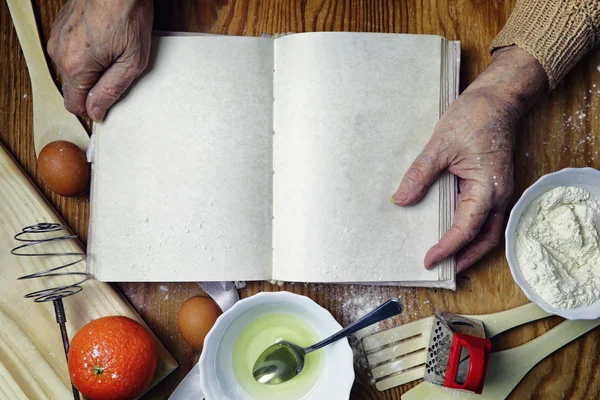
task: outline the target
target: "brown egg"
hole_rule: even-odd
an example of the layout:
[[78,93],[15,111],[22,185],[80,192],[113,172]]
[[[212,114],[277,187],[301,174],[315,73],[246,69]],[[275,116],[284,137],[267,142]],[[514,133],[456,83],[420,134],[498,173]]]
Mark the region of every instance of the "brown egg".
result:
[[44,182],[51,190],[60,195],[68,197],[76,196],[87,190],[90,180],[90,168],[84,152],[71,142],[59,140],[50,143],[45,146],[40,153],[38,159],[38,170],[41,177]]
[[210,298],[199,296],[195,296],[185,301],[180,308],[178,314],[178,327],[182,336],[189,345],[196,350],[201,351],[203,347],[205,337],[213,326],[216,320],[222,312],[218,305]]

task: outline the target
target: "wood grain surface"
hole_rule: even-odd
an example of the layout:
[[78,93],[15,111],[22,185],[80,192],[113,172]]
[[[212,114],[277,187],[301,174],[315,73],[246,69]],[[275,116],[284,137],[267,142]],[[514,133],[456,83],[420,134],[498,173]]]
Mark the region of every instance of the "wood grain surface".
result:
[[[378,0],[239,0],[158,0],[155,15],[155,28],[162,30],[191,31],[236,35],[258,35],[282,32],[323,31],[364,31],[435,34],[462,41],[462,88],[466,87],[489,62],[488,46],[505,22],[516,1],[456,0]],[[517,133],[515,157],[516,169],[516,187],[514,200],[541,175],[567,167],[600,167],[600,141],[596,134],[600,132],[600,52],[594,51],[583,59],[554,92],[545,96],[523,121]],[[360,286],[295,284],[279,287],[263,282],[252,283],[240,293],[244,298],[260,291],[287,290],[309,296],[330,311],[342,324],[346,324],[369,307],[392,296],[399,296],[407,310],[396,322],[405,322],[432,314],[435,309],[474,314],[492,312],[513,308],[527,301],[512,279],[501,246],[459,278],[456,293],[439,290]],[[86,242],[89,202],[85,195],[71,200],[56,196],[43,186],[37,173],[32,138],[31,91],[27,69],[4,1],[0,4],[0,138],[73,229]],[[597,371],[600,331],[595,330],[557,352],[534,368],[510,396],[515,399],[596,399],[600,390],[600,375]],[[199,357],[181,338],[176,327],[176,312],[184,300],[202,292],[194,283],[153,284],[117,284],[182,366],[145,397],[165,400]],[[495,348],[506,348],[523,343],[541,334],[559,322],[559,318],[555,317],[507,332],[494,342]],[[356,363],[357,378],[351,399],[398,399],[411,385],[380,393],[372,386],[361,362]],[[42,40],[46,41],[62,0],[33,0]]]
[[[14,234],[30,224],[45,221],[63,223],[0,142],[0,227],[0,265],[4,265],[0,272],[0,371],[0,399],[15,399],[68,398],[72,396],[66,360],[63,354],[63,347],[54,309],[51,302],[36,303],[30,298],[24,298],[25,294],[82,282],[82,275],[60,276],[16,281],[19,277],[42,272],[81,259],[84,249],[75,241],[61,241],[30,247],[30,251],[21,250],[19,254],[30,254],[49,252],[78,255],[70,257],[15,257],[10,251],[19,243],[14,240]],[[132,307],[112,285],[93,280],[84,283],[85,295],[70,296],[63,299],[67,318],[66,327],[70,337],[91,320],[110,315],[121,315],[143,322]],[[155,385],[179,366],[162,344],[157,342],[158,363],[151,386]],[[56,271],[62,273],[79,273],[85,271],[84,263],[76,263]],[[24,392],[21,397],[17,395],[20,390]]]

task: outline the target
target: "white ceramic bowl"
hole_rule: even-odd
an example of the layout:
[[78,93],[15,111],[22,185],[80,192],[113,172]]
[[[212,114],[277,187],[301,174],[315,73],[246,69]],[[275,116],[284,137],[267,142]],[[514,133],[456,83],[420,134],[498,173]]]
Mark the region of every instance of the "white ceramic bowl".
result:
[[[203,351],[200,358],[200,384],[206,400],[222,400],[226,399],[245,400],[253,399],[242,388],[237,381],[233,372],[231,351],[238,336],[249,322],[265,313],[278,312],[290,313],[305,320],[307,324],[313,328],[319,338],[326,338],[342,328],[329,312],[307,297],[283,291],[281,292],[263,292],[237,302],[233,307],[219,317],[205,339]],[[353,353],[346,338],[322,349],[322,373],[312,391],[302,399],[329,400],[348,400],[354,379]]]
[[540,297],[527,282],[524,278],[519,267],[516,255],[516,232],[521,215],[534,200],[544,193],[560,186],[576,186],[586,190],[600,199],[600,171],[592,168],[567,168],[557,172],[551,173],[543,176],[525,191],[512,210],[505,233],[506,245],[506,256],[513,278],[527,297],[545,311],[569,319],[596,319],[600,317],[600,300],[587,307],[563,310],[553,307]]

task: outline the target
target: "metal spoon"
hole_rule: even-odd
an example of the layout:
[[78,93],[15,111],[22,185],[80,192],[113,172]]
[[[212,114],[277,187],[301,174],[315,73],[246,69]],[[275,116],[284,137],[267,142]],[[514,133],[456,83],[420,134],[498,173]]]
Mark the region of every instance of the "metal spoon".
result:
[[279,384],[287,381],[298,375],[304,368],[306,354],[322,348],[357,331],[383,320],[402,313],[402,305],[399,299],[395,298],[387,301],[369,313],[340,331],[318,343],[307,348],[303,348],[293,343],[287,341],[281,340],[267,348],[258,358],[253,367],[253,376],[257,382],[265,384]]

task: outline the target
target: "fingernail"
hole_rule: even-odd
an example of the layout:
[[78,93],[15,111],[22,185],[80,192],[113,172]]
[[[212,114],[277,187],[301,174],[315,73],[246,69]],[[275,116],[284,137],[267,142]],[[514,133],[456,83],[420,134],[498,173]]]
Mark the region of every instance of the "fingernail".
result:
[[99,106],[94,106],[91,111],[90,116],[91,119],[96,122],[101,121],[104,119],[107,110]]
[[394,194],[391,198],[391,202],[395,204],[399,204],[403,203],[407,200],[408,196],[405,192],[401,191]]
[[440,260],[439,259],[438,252],[439,254],[439,249],[437,245],[428,250],[424,260],[424,265],[427,270],[430,270],[436,267]]

